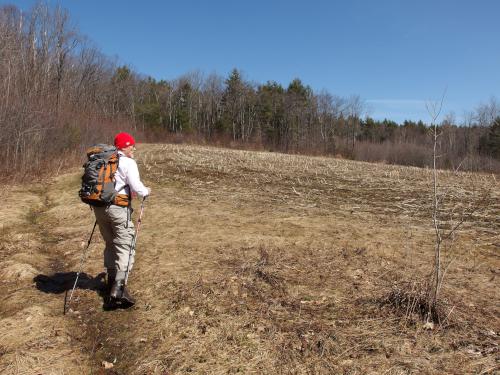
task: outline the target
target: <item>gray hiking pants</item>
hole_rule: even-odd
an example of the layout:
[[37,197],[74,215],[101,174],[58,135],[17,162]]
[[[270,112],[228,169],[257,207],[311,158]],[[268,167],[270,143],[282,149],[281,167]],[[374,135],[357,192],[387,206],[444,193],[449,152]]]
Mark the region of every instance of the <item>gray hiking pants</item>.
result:
[[134,263],[134,253],[130,254],[130,250],[133,239],[135,235],[134,225],[131,219],[131,209],[127,207],[123,207],[115,205],[111,205],[107,207],[94,207],[95,216],[106,245],[104,251],[104,265],[108,271],[108,275],[112,275],[116,274],[116,280],[124,280],[130,255],[130,260],[129,273]]

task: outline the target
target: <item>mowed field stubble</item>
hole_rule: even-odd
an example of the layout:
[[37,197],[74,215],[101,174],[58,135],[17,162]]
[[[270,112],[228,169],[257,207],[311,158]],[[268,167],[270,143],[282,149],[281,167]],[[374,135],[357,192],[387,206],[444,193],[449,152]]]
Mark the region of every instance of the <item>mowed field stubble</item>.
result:
[[446,231],[462,223],[443,248],[444,283],[440,293],[440,322],[430,327],[419,314],[418,297],[431,271],[434,253],[432,170],[323,158],[183,145],[140,145],[137,156],[143,178],[154,192],[147,200],[137,247],[136,264],[128,282],[139,303],[130,310],[104,311],[101,286],[103,240],[95,236],[69,314],[62,316],[64,292],[71,287],[94,220],[92,212],[77,197],[82,170],[76,168],[43,184],[2,188],[0,263],[0,373],[5,374],[228,374],[483,374],[499,372],[500,185],[494,175],[439,171],[440,225]]

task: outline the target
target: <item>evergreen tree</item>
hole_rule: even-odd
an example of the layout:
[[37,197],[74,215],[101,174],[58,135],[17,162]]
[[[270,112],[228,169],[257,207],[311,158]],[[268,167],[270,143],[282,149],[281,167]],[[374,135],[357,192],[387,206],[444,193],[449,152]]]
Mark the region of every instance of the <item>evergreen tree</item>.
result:
[[278,147],[281,143],[283,134],[284,112],[284,88],[276,82],[269,81],[264,85],[260,86],[257,93],[258,99],[258,120],[260,124],[263,137],[265,142],[272,144],[273,147]]
[[497,117],[489,128],[488,133],[480,139],[480,143],[479,148],[481,152],[490,155],[496,159],[500,159],[500,117]]
[[239,114],[241,107],[241,98],[244,85],[241,77],[241,73],[236,69],[233,69],[225,82],[226,86],[222,101],[224,110],[224,114],[220,126],[222,131],[231,131],[232,133],[233,139],[236,139],[238,134],[238,128]]
[[191,115],[190,111],[191,105],[191,99],[192,89],[190,83],[185,81],[180,84],[178,95],[178,107],[176,113],[176,120],[177,128],[179,132],[186,132],[188,133],[192,131]]

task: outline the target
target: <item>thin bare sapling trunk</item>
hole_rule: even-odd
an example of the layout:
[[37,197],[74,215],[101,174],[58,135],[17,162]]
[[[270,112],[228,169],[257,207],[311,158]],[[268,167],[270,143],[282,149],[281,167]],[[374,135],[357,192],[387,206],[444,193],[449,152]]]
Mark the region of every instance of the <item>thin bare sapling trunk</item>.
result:
[[433,171],[432,175],[433,181],[433,193],[432,216],[435,235],[434,250],[434,261],[429,288],[428,299],[428,315],[427,320],[431,319],[432,312],[435,310],[438,299],[438,294],[442,280],[441,269],[441,248],[443,240],[442,230],[440,228],[440,214],[439,216],[440,204],[438,178],[437,168],[438,148],[438,140],[441,135],[438,131],[437,120],[441,112],[445,95],[445,91],[439,102],[426,103],[426,108],[432,119],[431,125],[433,132]]

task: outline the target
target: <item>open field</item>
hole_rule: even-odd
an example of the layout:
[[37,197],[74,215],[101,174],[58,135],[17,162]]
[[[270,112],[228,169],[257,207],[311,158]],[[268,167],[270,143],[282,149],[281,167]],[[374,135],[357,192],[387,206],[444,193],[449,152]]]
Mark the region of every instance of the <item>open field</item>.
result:
[[[154,193],[147,201],[134,269],[129,284],[139,303],[131,310],[103,311],[100,292],[103,242],[99,235],[94,239],[70,315],[62,316],[64,291],[71,288],[83,248],[92,228],[93,215],[77,196],[81,169],[72,170],[43,185],[3,187],[0,214],[0,373],[7,374],[363,374],[491,374],[500,372],[500,185],[494,175],[439,172],[443,195],[442,228],[452,228],[460,221],[464,223],[443,251],[447,274],[441,294],[441,323],[427,330],[420,316],[399,297],[417,295],[431,268],[434,235],[431,212],[432,187],[431,170],[322,158],[178,145],[144,145],[136,152],[142,175]],[[102,360],[115,364],[112,369],[104,370]]]

